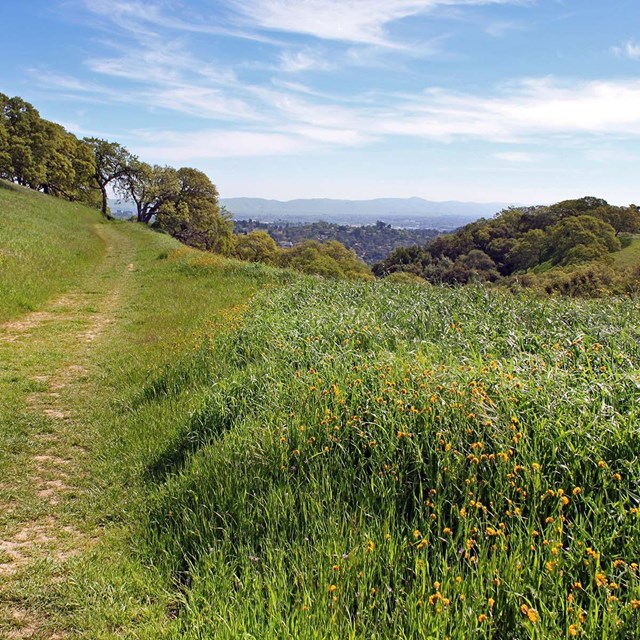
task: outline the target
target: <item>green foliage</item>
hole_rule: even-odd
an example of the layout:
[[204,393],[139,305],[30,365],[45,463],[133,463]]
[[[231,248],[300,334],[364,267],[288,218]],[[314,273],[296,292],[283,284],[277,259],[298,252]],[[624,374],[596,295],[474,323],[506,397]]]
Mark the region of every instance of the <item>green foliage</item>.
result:
[[94,170],[93,181],[100,191],[102,198],[101,210],[104,215],[108,215],[108,202],[107,185],[112,184],[117,185],[118,181],[126,177],[137,159],[120,144],[97,138],[85,138],[84,142],[91,148],[94,155]]
[[234,257],[243,260],[251,262],[262,262],[266,264],[273,264],[277,261],[279,252],[278,246],[275,241],[267,232],[254,230],[246,234],[242,234],[236,235],[233,252]]
[[564,265],[604,259],[609,253],[620,250],[621,246],[615,234],[615,229],[608,224],[597,218],[587,215],[578,215],[576,216],[568,216],[549,229],[549,241],[552,248],[551,258],[554,263]]
[[423,243],[438,235],[439,231],[432,229],[411,229],[395,228],[381,221],[373,225],[355,226],[331,223],[323,221],[302,224],[283,222],[271,222],[267,223],[250,220],[235,220],[236,233],[242,234],[255,230],[266,231],[280,246],[289,246],[299,244],[306,240],[316,240],[320,242],[336,240],[355,252],[358,258],[371,265],[383,259],[393,250],[417,243]]
[[[441,235],[423,247],[414,247],[396,250],[383,261],[374,266],[373,272],[381,277],[397,271],[411,272],[433,282],[460,284],[479,281],[499,282],[514,275],[558,265],[578,265],[591,262],[611,262],[613,254],[622,248],[617,234],[632,232],[640,227],[640,214],[636,206],[616,207],[601,199],[588,197],[577,200],[567,200],[548,207],[509,208],[489,220],[483,219],[465,226],[454,233]],[[520,281],[531,281],[527,278]]]
[[192,168],[182,168],[176,171],[177,189],[157,210],[156,219],[157,226],[187,245],[225,255],[230,255],[233,245],[233,224],[228,214],[220,208],[217,189],[203,172]]
[[348,249],[338,241],[330,241],[323,243],[313,240],[308,240],[290,249],[282,251],[279,258],[279,262],[281,266],[309,274],[332,278],[367,279],[372,277],[369,268],[357,258],[354,252]]

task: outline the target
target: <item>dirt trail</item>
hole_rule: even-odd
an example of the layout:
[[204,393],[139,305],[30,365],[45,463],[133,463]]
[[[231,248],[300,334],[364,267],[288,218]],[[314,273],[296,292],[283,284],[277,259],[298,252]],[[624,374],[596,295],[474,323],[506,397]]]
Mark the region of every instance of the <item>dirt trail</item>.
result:
[[36,389],[19,397],[20,407],[15,418],[27,424],[26,444],[8,464],[14,471],[0,480],[0,639],[60,639],[68,637],[43,612],[25,609],[23,594],[29,589],[31,569],[47,564],[47,574],[53,582],[64,580],[64,565],[75,555],[90,547],[97,533],[85,531],[81,522],[74,522],[72,501],[82,489],[82,479],[86,474],[86,451],[83,445],[83,416],[78,414],[76,400],[93,374],[92,349],[113,323],[135,266],[133,261],[134,249],[130,241],[113,227],[98,225],[95,230],[102,236],[106,246],[104,258],[78,289],[50,302],[41,310],[0,326],[0,365],[16,380],[26,380],[25,384]]

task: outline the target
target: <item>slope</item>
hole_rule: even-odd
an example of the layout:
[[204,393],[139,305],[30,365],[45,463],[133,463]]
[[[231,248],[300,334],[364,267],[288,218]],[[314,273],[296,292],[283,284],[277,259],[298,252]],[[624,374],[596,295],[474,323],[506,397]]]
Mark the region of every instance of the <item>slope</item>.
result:
[[[92,211],[39,194],[5,186],[0,189],[0,252],[14,259],[3,264],[1,318],[11,318],[0,325],[0,506],[0,637],[28,638],[109,637],[116,627],[110,605],[98,616],[91,585],[111,571],[121,585],[130,584],[129,552],[121,551],[127,544],[125,506],[136,502],[136,493],[127,484],[131,470],[111,456],[127,425],[125,406],[156,367],[163,367],[194,347],[234,306],[242,304],[264,283],[273,279],[271,271],[224,261],[180,246],[171,239],[130,223],[106,223]],[[139,592],[126,595],[114,608],[130,621],[149,605],[153,580]],[[153,429],[137,435],[146,447],[157,439],[162,442],[161,420],[157,419]],[[138,567],[138,585],[146,579],[145,567]],[[133,436],[127,443],[130,452],[138,453]],[[164,426],[170,430],[173,414],[167,414]],[[163,607],[156,612],[162,622],[167,616]]]

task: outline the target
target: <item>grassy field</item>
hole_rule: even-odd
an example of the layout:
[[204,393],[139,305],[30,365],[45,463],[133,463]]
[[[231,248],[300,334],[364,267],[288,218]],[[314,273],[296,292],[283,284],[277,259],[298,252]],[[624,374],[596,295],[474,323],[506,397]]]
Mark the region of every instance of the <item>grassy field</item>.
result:
[[631,244],[620,251],[613,254],[615,266],[621,268],[630,268],[637,267],[640,263],[640,236],[634,236],[631,240]]
[[188,357],[262,286],[289,278],[288,274],[224,260],[185,248],[170,238],[129,223],[104,223],[96,213],[52,198],[3,186],[0,190],[0,206],[1,226],[0,249],[21,259],[4,265],[0,317],[13,319],[0,325],[0,632],[1,638],[127,638],[149,627],[149,637],[159,637],[171,621],[166,604],[173,599],[170,584],[136,554],[140,532],[137,520],[146,508],[145,464],[199,400],[186,394],[181,401],[155,402],[147,410],[139,409],[141,388],[168,365]]
[[[35,305],[37,310],[0,327],[0,468],[0,636],[44,638],[297,639],[362,638],[623,639],[640,637],[640,552],[638,394],[640,389],[638,304],[636,300],[539,300],[475,288],[454,289],[375,283],[327,282],[198,253],[132,223],[103,223],[85,211],[88,238],[96,236],[95,250],[52,282]],[[11,241],[29,247],[39,232],[28,225],[14,229]],[[0,189],[0,204],[15,196]]]
[[209,393],[147,472],[159,488],[147,529],[153,561],[167,564],[179,589],[180,614],[172,638],[637,638],[640,609],[638,483],[640,446],[637,429],[639,334],[636,301],[575,303],[564,300],[536,301],[469,288],[454,290],[303,282],[261,297],[236,331],[202,350],[190,363],[170,368],[148,388],[151,396],[168,385],[180,396],[180,379],[209,376]]
[[86,208],[43,195],[35,193],[0,180],[0,322],[40,307],[44,301],[63,291],[71,289],[89,266],[97,261],[104,250],[104,244],[94,227],[101,222],[100,214]]

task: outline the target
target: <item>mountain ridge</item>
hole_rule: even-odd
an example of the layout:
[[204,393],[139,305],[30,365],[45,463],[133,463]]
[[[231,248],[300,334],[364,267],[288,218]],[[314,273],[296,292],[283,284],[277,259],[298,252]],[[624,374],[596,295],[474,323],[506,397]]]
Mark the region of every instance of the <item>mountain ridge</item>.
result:
[[401,198],[380,198],[361,200],[322,198],[297,199],[286,201],[259,198],[240,197],[236,198],[221,198],[220,203],[238,219],[250,217],[266,221],[277,219],[285,219],[289,221],[307,221],[311,218],[347,224],[365,224],[381,220],[399,226],[407,226],[453,228],[482,217],[491,216],[512,204],[499,202],[482,203],[457,201],[431,201],[419,197]]

